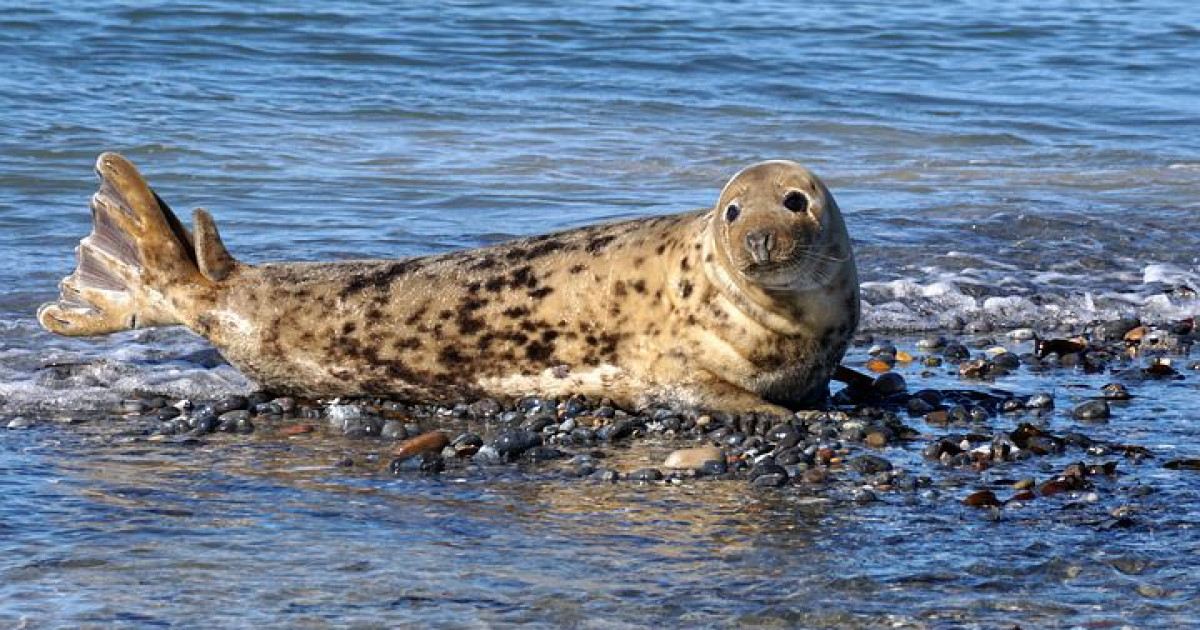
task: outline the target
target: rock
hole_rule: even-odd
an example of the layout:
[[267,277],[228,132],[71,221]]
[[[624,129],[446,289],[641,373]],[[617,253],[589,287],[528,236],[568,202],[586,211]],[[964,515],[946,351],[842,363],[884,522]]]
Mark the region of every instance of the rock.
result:
[[452,447],[456,456],[462,458],[471,457],[477,453],[483,445],[483,441],[481,437],[473,433],[465,433],[458,436],[452,443]]
[[855,489],[852,494],[851,499],[854,502],[858,504],[865,504],[878,501],[878,498],[874,491],[869,488],[864,488],[860,487]]
[[403,442],[394,449],[392,453],[397,459],[402,461],[426,453],[440,453],[442,449],[450,444],[449,436],[445,432],[439,431],[432,431]]
[[786,470],[772,459],[768,457],[759,462],[754,465],[749,473],[751,484],[757,487],[778,487],[784,485],[788,480],[788,474]]
[[889,471],[893,469],[891,462],[884,458],[874,455],[866,454],[850,459],[847,464],[851,469],[864,474],[875,474],[880,472]]
[[248,401],[246,397],[238,395],[232,395],[221,398],[212,405],[214,413],[220,416],[228,412],[247,409],[248,405]]
[[885,396],[906,391],[907,387],[905,380],[901,375],[893,372],[888,372],[877,377],[874,381],[872,386],[875,392]]
[[640,482],[644,483],[658,481],[663,479],[663,475],[662,472],[654,468],[646,468],[642,469],[636,470],[627,475],[627,479],[634,482]]
[[251,412],[247,410],[237,410],[225,412],[219,415],[218,419],[218,430],[222,432],[234,432],[238,431],[238,427],[249,420],[251,416]]
[[1036,338],[1036,332],[1031,328],[1019,328],[1009,332],[1008,336],[1015,341],[1028,341]]
[[998,507],[1003,504],[991,490],[981,490],[968,495],[962,502],[969,507],[981,508]]
[[9,421],[5,427],[9,430],[23,430],[31,428],[33,425],[31,421],[23,417],[18,417]]
[[381,437],[388,439],[393,439],[398,440],[405,439],[408,435],[403,422],[394,419],[385,421],[381,429]]
[[549,461],[562,458],[566,456],[564,452],[556,448],[549,446],[535,446],[524,452],[523,457],[528,460],[534,462],[540,462]]
[[674,469],[699,470],[709,461],[725,462],[725,453],[719,448],[712,446],[702,446],[675,450],[668,455],[663,463],[663,468]]
[[500,454],[492,445],[485,445],[479,447],[472,457],[473,461],[486,465],[502,463],[504,459]]
[[627,417],[623,418],[618,418],[611,423],[599,428],[596,432],[596,437],[603,441],[614,441],[631,435],[636,427],[637,423],[633,418]]
[[1026,408],[1035,409],[1051,409],[1054,407],[1054,403],[1052,395],[1045,393],[1034,393],[1025,403]]
[[250,416],[238,418],[235,424],[234,429],[235,432],[241,434],[246,434],[253,433],[256,427]]
[[867,446],[874,448],[882,448],[886,446],[889,440],[887,435],[881,431],[871,431],[866,434],[864,441]]
[[335,404],[326,408],[326,415],[332,427],[339,432],[344,432],[348,421],[355,420],[363,418],[366,414],[363,408],[357,405],[347,405]]
[[279,434],[285,436],[295,436],[313,433],[315,431],[315,427],[310,424],[302,424],[298,425],[294,425],[281,428]]
[[1200,471],[1200,459],[1187,458],[1185,459],[1178,459],[1169,461],[1164,464],[1165,468],[1173,470],[1187,470]]
[[728,466],[726,461],[723,459],[721,460],[711,460],[703,462],[697,470],[697,474],[701,475],[710,476],[722,475],[728,471]]
[[918,341],[916,345],[919,350],[926,351],[935,350],[945,347],[947,343],[946,337],[940,336],[936,336],[934,337],[928,337]]
[[970,352],[963,344],[956,342],[949,342],[942,348],[942,356],[949,360],[957,360],[969,358]]
[[493,399],[485,398],[474,402],[467,406],[467,413],[473,417],[480,418],[494,417],[502,412],[502,408],[499,402]]
[[1106,419],[1110,417],[1110,409],[1106,400],[1092,400],[1083,403],[1076,407],[1072,413],[1073,417],[1082,421],[1096,421]]
[[497,435],[490,445],[501,457],[511,460],[516,458],[529,449],[542,444],[542,439],[540,434],[521,429],[508,429]]
[[1132,398],[1132,396],[1123,384],[1114,382],[1104,385],[1102,389],[1103,395],[1106,400],[1113,400],[1117,401],[1128,400]]

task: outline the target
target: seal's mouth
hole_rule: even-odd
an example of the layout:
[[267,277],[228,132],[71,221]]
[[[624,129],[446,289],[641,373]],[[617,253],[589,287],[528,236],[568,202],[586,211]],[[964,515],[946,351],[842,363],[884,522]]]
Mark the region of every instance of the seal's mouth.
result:
[[848,257],[832,256],[808,249],[793,251],[788,257],[778,261],[749,261],[740,267],[740,271],[744,276],[765,289],[780,290],[794,290],[822,286],[831,281],[839,266],[847,261]]

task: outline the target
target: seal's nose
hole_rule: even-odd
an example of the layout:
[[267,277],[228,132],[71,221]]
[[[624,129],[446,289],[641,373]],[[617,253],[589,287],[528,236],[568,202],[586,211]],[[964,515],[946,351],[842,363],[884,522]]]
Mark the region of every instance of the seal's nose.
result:
[[747,249],[755,263],[761,264],[769,261],[771,250],[775,240],[771,230],[764,229],[752,232],[746,235],[745,239]]

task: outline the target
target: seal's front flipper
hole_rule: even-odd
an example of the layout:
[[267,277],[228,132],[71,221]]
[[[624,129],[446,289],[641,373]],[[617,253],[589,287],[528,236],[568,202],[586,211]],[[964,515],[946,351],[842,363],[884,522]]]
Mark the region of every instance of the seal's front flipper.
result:
[[[42,326],[51,332],[71,336],[99,335],[130,329],[183,323],[176,314],[175,298],[182,288],[211,283],[207,274],[202,274],[191,236],[171,210],[150,188],[135,167],[124,157],[106,152],[97,159],[96,168],[101,188],[92,198],[93,232],[81,241],[77,249],[77,269],[62,281],[59,301],[41,306],[36,315]],[[208,264],[227,273],[232,261],[225,262],[208,247],[204,250],[209,256]],[[204,230],[205,243],[220,242],[209,218]]]

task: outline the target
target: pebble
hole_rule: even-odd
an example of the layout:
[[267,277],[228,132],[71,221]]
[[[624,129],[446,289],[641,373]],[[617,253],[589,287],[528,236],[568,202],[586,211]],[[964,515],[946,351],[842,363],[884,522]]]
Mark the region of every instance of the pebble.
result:
[[878,497],[872,489],[863,487],[861,487],[854,490],[851,497],[852,501],[859,504],[865,504],[878,501]]
[[749,474],[751,484],[757,487],[778,487],[784,485],[788,480],[789,476],[785,469],[770,458],[765,458],[753,466]]
[[888,437],[884,432],[878,431],[873,431],[866,434],[864,442],[867,446],[874,448],[884,448],[888,443]]
[[1002,504],[995,494],[990,490],[981,490],[968,495],[962,502],[969,507],[983,508],[990,507],[1000,507]]
[[479,435],[472,433],[464,433],[455,438],[451,445],[456,456],[462,458],[472,457],[480,450],[484,443],[482,439]]
[[1073,417],[1082,421],[1090,421],[1103,420],[1110,417],[1110,409],[1106,400],[1091,400],[1078,405],[1072,412]]
[[238,395],[232,395],[221,398],[212,405],[214,413],[219,416],[227,412],[238,410],[243,410],[247,408],[248,402],[246,397]]
[[432,431],[406,441],[397,446],[392,453],[397,459],[403,460],[427,453],[438,453],[451,443],[449,437],[444,431]]
[[1104,398],[1108,400],[1128,400],[1132,398],[1132,396],[1123,384],[1114,382],[1104,385],[1102,389]]
[[536,433],[521,429],[508,429],[503,431],[491,442],[490,446],[502,457],[509,459],[514,459],[529,449],[542,444],[542,437]]
[[406,431],[404,423],[398,420],[387,420],[383,425],[380,434],[382,438],[389,439],[400,440],[408,437],[408,432]]
[[888,372],[881,375],[875,379],[872,386],[875,392],[885,396],[906,391],[907,387],[905,380],[901,375],[894,372]]
[[634,482],[640,482],[644,483],[662,480],[663,476],[662,472],[655,468],[645,468],[643,469],[635,470],[627,475],[627,479]]
[[1008,336],[1015,341],[1027,341],[1035,339],[1037,336],[1035,331],[1031,328],[1019,328],[1009,332]]
[[32,422],[24,417],[20,417],[10,420],[5,427],[9,430],[23,430],[32,427]]
[[893,470],[893,465],[886,459],[875,455],[867,454],[850,459],[848,465],[850,468],[863,474],[873,474]]
[[1052,409],[1054,406],[1054,401],[1052,395],[1045,393],[1035,393],[1026,401],[1025,406],[1031,409]]
[[692,448],[679,449],[672,452],[667,456],[662,465],[664,468],[673,469],[700,470],[708,461],[725,461],[725,453],[720,449],[714,446],[701,446]]
[[634,419],[626,417],[617,419],[613,422],[599,428],[596,432],[596,437],[601,440],[606,441],[614,441],[632,435],[637,423]]

